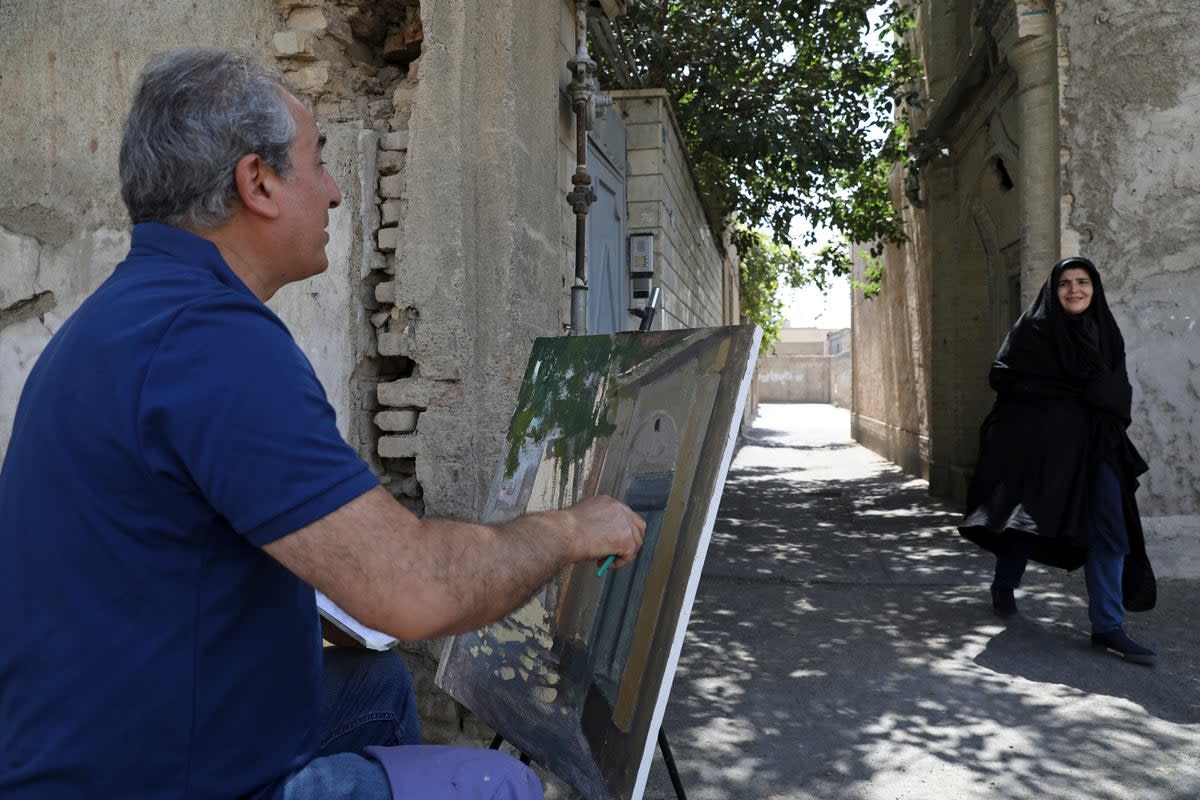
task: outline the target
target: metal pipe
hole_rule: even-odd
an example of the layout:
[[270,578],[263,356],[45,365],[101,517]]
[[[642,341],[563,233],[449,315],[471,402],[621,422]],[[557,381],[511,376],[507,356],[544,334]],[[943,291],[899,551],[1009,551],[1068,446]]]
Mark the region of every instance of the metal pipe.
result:
[[592,201],[596,198],[591,187],[592,179],[588,171],[587,160],[587,117],[588,109],[586,100],[575,104],[576,124],[576,170],[571,181],[576,188],[571,194],[576,195],[574,204],[576,216],[576,236],[575,279],[586,288],[586,219]]
[[596,196],[591,186],[592,179],[587,170],[587,132],[591,127],[595,105],[596,81],[596,64],[589,56],[587,50],[587,0],[576,0],[576,55],[567,65],[574,75],[568,88],[576,118],[576,170],[572,178],[573,190],[566,196],[576,215],[575,258],[575,278],[572,290],[570,333],[574,335],[587,334],[587,286],[586,262],[587,235],[586,218],[591,205]]

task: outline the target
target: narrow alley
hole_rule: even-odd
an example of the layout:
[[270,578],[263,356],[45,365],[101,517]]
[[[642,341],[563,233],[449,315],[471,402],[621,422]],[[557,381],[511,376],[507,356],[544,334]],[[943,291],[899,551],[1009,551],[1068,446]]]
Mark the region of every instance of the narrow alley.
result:
[[[959,539],[954,530],[958,510],[928,496],[925,485],[849,439],[849,412],[824,405],[764,405],[743,440],[729,474],[664,724],[690,800],[909,800],[1040,799],[1057,800],[1195,800],[1200,794],[1200,633],[1192,617],[1200,600],[1200,581],[1160,580],[1158,609],[1130,617],[1129,629],[1161,653],[1156,669],[1125,663],[1089,645],[1083,577],[1031,565],[1018,599],[1023,617],[1006,624],[992,615],[986,596],[992,558]],[[646,798],[668,800],[675,795],[660,756],[655,757]],[[561,787],[548,786],[548,797],[561,796]]]

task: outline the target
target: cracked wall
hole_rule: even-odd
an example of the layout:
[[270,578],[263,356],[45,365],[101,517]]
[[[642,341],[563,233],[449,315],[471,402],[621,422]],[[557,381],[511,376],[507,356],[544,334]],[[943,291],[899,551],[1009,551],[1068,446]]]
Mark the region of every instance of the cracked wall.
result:
[[[1146,13],[1145,4],[1124,0],[1099,3],[1059,2],[1060,80],[1062,131],[1063,253],[1080,251],[1095,261],[1104,278],[1106,294],[1125,335],[1130,375],[1134,390],[1134,422],[1129,433],[1151,464],[1138,495],[1150,534],[1192,537],[1200,554],[1200,372],[1200,159],[1196,152],[1196,120],[1200,113],[1200,53],[1194,45],[1200,33],[1198,13]],[[1200,12],[1200,3],[1189,0],[1171,12]]]

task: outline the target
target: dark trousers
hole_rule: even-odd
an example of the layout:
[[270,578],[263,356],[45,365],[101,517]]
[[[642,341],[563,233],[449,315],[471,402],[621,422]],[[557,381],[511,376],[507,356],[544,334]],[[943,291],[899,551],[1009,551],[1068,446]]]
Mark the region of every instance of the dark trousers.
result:
[[[1119,484],[1113,470],[1104,463],[1099,470],[1092,497],[1093,501],[1089,532],[1089,546],[1084,569],[1089,601],[1089,616],[1094,634],[1108,632],[1121,626],[1125,619],[1122,602],[1123,598],[1121,583],[1125,553],[1129,549]],[[1010,550],[997,556],[993,587],[1014,589],[1019,587],[1030,555],[1030,546],[1026,539],[1014,536]]]

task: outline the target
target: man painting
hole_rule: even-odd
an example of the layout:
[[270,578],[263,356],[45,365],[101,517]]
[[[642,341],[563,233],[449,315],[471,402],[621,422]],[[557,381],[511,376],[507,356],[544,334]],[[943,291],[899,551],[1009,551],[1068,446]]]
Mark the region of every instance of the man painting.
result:
[[417,734],[409,676],[397,657],[322,647],[313,586],[364,623],[404,640],[417,640],[475,629],[512,611],[567,564],[617,554],[617,566],[630,562],[641,544],[645,523],[624,505],[606,496],[497,526],[415,517],[388,494],[340,436],[323,389],[283,323],[264,304],[279,288],[325,270],[328,214],[342,198],[320,157],[323,140],[311,114],[270,71],[249,56],[193,47],[154,58],[140,79],[119,154],[122,195],[134,225],[129,255],[56,333],[31,372],[20,401],[0,483],[0,795],[7,798],[541,797],[538,781],[523,765],[494,751],[414,746]]

